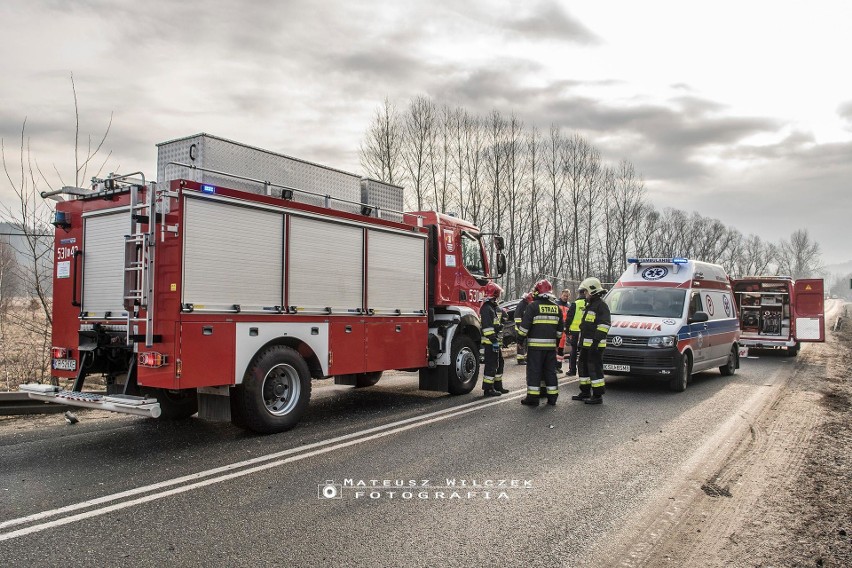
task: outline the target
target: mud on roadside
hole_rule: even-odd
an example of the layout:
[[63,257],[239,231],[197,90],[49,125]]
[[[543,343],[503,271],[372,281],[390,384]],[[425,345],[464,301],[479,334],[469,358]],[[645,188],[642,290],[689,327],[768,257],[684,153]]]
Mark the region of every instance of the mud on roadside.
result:
[[647,566],[710,567],[786,567],[790,566],[843,567],[852,566],[852,380],[852,321],[847,320],[846,325],[837,332],[827,331],[827,343],[812,345],[803,352],[795,373],[774,405],[757,420],[743,452],[724,465],[720,492],[706,492],[677,527],[643,563]]

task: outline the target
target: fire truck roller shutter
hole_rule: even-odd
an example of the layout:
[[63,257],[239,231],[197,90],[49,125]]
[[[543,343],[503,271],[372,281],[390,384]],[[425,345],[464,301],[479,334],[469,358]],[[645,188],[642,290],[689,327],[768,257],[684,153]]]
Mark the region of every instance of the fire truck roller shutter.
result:
[[282,304],[283,258],[283,215],[269,211],[220,203],[202,198],[187,198],[185,210],[184,251],[184,302],[215,309],[229,309],[237,303],[244,310],[258,309]]
[[368,234],[368,308],[374,309],[376,313],[399,311],[403,313],[423,312],[425,308],[425,285],[426,239],[412,235],[370,230]]
[[90,317],[103,317],[106,312],[110,312],[112,317],[127,317],[123,303],[124,287],[124,272],[125,236],[129,231],[129,216],[124,208],[119,212],[102,215],[87,216],[85,220],[83,278],[83,300],[82,311],[87,312]]
[[289,289],[288,304],[309,311],[322,310],[329,306],[336,311],[345,311],[363,307],[363,228],[340,223],[290,216]]

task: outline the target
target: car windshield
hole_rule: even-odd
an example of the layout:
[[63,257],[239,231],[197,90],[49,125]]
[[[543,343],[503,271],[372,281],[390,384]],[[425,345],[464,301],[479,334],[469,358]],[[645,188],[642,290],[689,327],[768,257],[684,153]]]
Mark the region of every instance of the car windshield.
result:
[[683,315],[686,293],[685,289],[642,287],[634,288],[615,288],[608,293],[605,300],[609,307],[612,315],[624,315],[678,318]]

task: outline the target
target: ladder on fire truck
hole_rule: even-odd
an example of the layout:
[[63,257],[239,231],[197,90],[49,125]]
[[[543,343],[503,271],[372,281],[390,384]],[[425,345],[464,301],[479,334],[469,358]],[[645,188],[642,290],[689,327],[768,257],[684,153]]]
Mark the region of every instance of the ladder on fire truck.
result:
[[[125,237],[124,283],[123,290],[124,307],[127,312],[127,322],[126,343],[130,346],[140,339],[138,332],[138,323],[145,323],[145,347],[153,346],[154,290],[155,251],[157,222],[156,199],[156,184],[145,185],[143,179],[143,185],[131,184],[130,191],[130,232]],[[146,201],[140,201],[140,194],[143,189],[146,194]],[[147,230],[141,230],[141,225],[147,225]],[[139,315],[144,309],[144,316]]]

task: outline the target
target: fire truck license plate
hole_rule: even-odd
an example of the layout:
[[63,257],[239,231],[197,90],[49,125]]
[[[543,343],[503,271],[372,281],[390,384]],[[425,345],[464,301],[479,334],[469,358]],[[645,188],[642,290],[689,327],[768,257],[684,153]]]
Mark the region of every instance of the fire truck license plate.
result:
[[604,364],[603,367],[604,370],[624,372],[630,372],[630,365],[626,365]]
[[56,370],[76,371],[76,359],[53,359],[52,367]]

